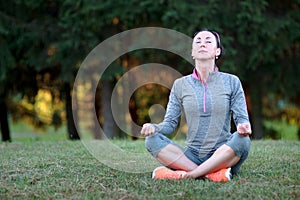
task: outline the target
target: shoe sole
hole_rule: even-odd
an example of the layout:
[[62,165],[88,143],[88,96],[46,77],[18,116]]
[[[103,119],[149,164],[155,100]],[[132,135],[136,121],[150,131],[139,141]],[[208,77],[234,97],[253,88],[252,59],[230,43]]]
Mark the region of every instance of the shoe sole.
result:
[[231,169],[230,167],[226,172],[225,175],[228,179],[228,181],[231,181],[232,180],[232,176]]

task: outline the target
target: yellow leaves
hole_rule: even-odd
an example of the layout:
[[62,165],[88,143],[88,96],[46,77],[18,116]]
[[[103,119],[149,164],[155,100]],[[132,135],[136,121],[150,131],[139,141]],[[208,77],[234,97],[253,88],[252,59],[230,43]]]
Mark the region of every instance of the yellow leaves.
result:
[[114,17],[112,21],[113,24],[115,25],[119,24],[119,19],[116,17]]
[[289,118],[289,124],[294,125],[297,123],[296,119],[295,118],[291,118],[290,120]]
[[[39,124],[40,122],[48,125],[52,124],[54,114],[61,119],[64,120],[66,119],[65,109],[65,105],[63,101],[59,98],[59,93],[58,91],[54,91],[52,95],[49,90],[45,89],[39,89],[34,102],[30,101],[26,95],[18,104],[20,106],[19,109],[19,113],[20,111],[25,115],[22,117],[24,120],[28,119],[30,124],[31,122],[34,126]],[[34,123],[36,122],[37,124]]]
[[29,111],[33,111],[34,109],[34,105],[30,103],[28,97],[26,96],[20,101],[20,105],[25,108],[25,109]]
[[55,53],[57,49],[56,48],[52,43],[48,48],[47,53],[48,56],[53,56]]
[[282,119],[287,121],[290,125],[298,125],[299,128],[300,126],[300,111],[298,107],[294,106],[286,106],[286,108],[285,108],[283,113],[281,117]]
[[50,124],[52,120],[53,110],[52,101],[52,97],[51,93],[47,90],[43,89],[40,89],[36,97],[35,108],[36,114],[37,112],[40,117],[40,119],[48,124]]

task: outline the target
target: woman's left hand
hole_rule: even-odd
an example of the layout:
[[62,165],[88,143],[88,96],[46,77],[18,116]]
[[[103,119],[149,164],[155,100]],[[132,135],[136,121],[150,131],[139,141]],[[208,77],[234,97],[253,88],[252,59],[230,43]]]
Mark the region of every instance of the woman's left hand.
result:
[[242,124],[238,124],[237,129],[238,134],[242,136],[248,136],[252,134],[251,126],[250,123],[244,123]]

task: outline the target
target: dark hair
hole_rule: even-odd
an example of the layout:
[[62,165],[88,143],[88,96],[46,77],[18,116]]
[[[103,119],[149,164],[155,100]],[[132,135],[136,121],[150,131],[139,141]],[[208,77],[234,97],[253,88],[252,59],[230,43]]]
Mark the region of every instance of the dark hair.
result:
[[217,44],[217,48],[220,48],[221,52],[220,50],[220,54],[216,60],[220,59],[221,55],[222,57],[223,51],[224,50],[222,45],[221,44],[220,37],[218,33],[214,31],[207,29],[203,29],[200,31],[198,31],[194,33],[194,37],[200,32],[207,31],[213,34],[215,37]]

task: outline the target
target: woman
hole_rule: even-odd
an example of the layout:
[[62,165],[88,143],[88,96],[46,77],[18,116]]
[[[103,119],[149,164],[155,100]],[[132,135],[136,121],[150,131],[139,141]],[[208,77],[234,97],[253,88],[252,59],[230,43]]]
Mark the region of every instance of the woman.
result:
[[[194,35],[192,47],[192,56],[195,61],[195,67],[193,74],[185,76],[176,80],[173,85],[170,95],[165,117],[162,123],[158,124],[145,123],[141,131],[141,135],[146,136],[146,149],[164,166],[154,169],[152,176],[156,179],[207,178],[216,182],[224,181],[231,181],[231,174],[236,174],[248,156],[250,145],[251,126],[249,120],[244,92],[240,81],[236,76],[220,72],[219,73],[215,63],[220,57],[222,53],[221,45],[219,35],[215,32],[207,30],[203,30]],[[184,110],[188,126],[188,131],[186,141],[186,147],[182,148],[165,136],[173,133],[178,124],[178,118]],[[231,117],[232,115],[237,128],[237,132],[230,134]]]

